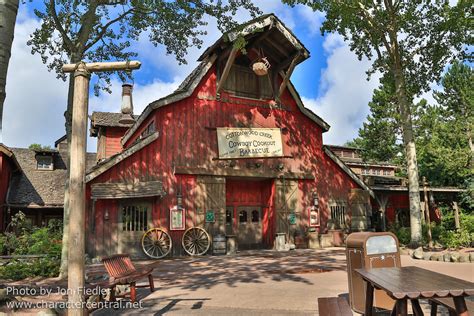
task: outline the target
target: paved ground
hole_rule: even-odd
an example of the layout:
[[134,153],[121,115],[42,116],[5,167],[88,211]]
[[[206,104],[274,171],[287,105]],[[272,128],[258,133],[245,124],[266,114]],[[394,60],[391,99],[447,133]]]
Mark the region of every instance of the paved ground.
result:
[[[242,252],[235,256],[210,256],[195,258],[188,257],[155,262],[156,268],[154,272],[156,291],[151,294],[148,289],[139,289],[138,293],[142,309],[118,309],[99,310],[93,313],[94,316],[111,315],[312,315],[318,315],[317,297],[347,295],[348,290],[345,254],[344,248],[329,248],[322,250],[299,250],[282,253],[272,251]],[[449,263],[414,260],[407,256],[402,256],[402,266],[415,265],[474,282],[474,263]],[[55,286],[62,285],[53,279],[35,282],[37,286]],[[89,273],[104,273],[102,264],[88,267]],[[48,296],[48,300],[63,300],[59,295],[55,297]],[[28,310],[29,314],[37,314],[39,310]],[[421,302],[427,312],[427,302]],[[42,300],[42,297],[35,297],[36,300]],[[20,314],[27,312],[23,310]]]
[[[230,257],[209,257],[163,261],[155,271],[157,291],[152,294],[144,288],[139,291],[144,309],[136,310],[114,310],[113,314],[142,315],[313,315],[318,314],[317,297],[347,295],[348,289],[344,250],[339,247],[323,250],[301,250],[285,253],[268,252],[252,253]],[[474,281],[474,264],[434,262],[414,260],[406,256],[402,256],[402,265],[415,265],[463,279]],[[95,311],[94,315],[110,315],[113,310]]]

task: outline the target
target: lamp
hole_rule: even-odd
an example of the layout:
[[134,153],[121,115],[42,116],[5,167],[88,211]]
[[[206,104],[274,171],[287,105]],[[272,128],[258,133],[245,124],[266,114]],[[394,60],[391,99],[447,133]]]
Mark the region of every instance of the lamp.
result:
[[313,205],[314,207],[318,207],[319,205],[319,199],[316,191],[313,191],[312,196],[313,201]]
[[133,85],[131,84],[123,84],[122,87],[122,95],[121,114],[121,118],[119,119],[119,123],[125,125],[130,125],[135,123],[135,121],[132,115],[133,113],[133,108],[132,93]]

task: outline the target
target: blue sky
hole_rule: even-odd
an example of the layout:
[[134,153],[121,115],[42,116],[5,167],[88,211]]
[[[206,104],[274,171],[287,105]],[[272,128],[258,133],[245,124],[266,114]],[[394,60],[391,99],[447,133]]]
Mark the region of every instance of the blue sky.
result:
[[[264,13],[274,12],[294,33],[310,51],[311,57],[299,65],[295,70],[291,79],[302,97],[306,107],[310,108],[330,124],[332,129],[323,135],[324,143],[341,144],[355,137],[368,112],[367,104],[371,97],[373,89],[379,84],[376,75],[370,82],[366,80],[365,72],[370,65],[368,61],[359,61],[339,35],[330,34],[322,37],[319,28],[325,16],[302,5],[292,8],[274,0],[256,1]],[[63,114],[66,104],[67,84],[56,78],[54,73],[48,72],[39,55],[31,55],[31,49],[25,44],[33,30],[39,26],[39,22],[32,12],[32,3],[21,4],[17,22],[7,82],[7,96],[4,108],[3,142],[10,147],[25,147],[32,143],[38,143],[52,146],[55,140],[64,135],[64,123]],[[210,20],[206,30],[208,34],[202,37],[204,44],[201,49],[191,48],[187,57],[188,65],[179,65],[173,56],[166,56],[164,47],[154,47],[145,36],[132,45],[139,55],[137,59],[142,62],[142,68],[135,73],[134,103],[136,115],[140,113],[148,103],[172,92],[197,64],[196,60],[204,49],[220,37],[215,20]],[[89,114],[93,111],[119,111],[120,105],[121,82],[114,78],[112,95],[102,94],[98,97],[90,95]],[[240,12],[234,17],[242,23],[250,18],[247,14]],[[95,151],[95,139],[89,139],[88,150]]]

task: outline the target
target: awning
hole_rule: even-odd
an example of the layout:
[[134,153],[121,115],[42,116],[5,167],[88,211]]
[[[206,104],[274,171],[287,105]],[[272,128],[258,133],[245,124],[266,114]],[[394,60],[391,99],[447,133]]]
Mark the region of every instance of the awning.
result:
[[118,199],[133,198],[150,197],[159,196],[161,197],[167,194],[163,191],[163,186],[161,181],[147,181],[149,182],[125,183],[99,183],[91,185],[91,191],[92,199]]

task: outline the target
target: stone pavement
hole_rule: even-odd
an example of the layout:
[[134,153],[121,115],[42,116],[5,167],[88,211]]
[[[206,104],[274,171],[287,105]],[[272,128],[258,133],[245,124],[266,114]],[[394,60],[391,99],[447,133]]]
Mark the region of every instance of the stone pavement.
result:
[[[139,289],[138,294],[143,308],[132,310],[98,310],[92,315],[270,315],[318,315],[317,298],[329,296],[346,295],[348,290],[344,248],[328,248],[323,250],[298,250],[282,253],[271,251],[243,252],[235,256],[210,256],[195,258],[182,258],[160,261],[154,273],[156,290],[152,295],[147,289]],[[407,256],[402,256],[402,266],[414,265],[474,282],[474,263],[449,263],[414,260]],[[424,308],[429,307],[424,303]]]

